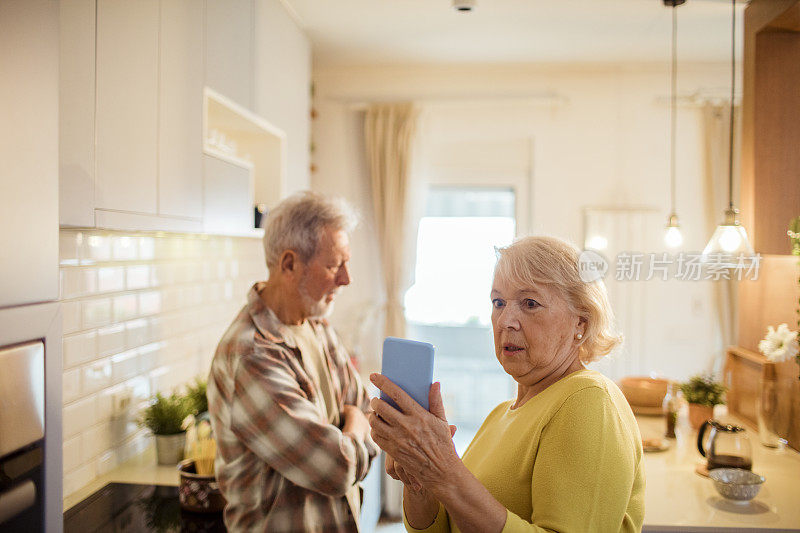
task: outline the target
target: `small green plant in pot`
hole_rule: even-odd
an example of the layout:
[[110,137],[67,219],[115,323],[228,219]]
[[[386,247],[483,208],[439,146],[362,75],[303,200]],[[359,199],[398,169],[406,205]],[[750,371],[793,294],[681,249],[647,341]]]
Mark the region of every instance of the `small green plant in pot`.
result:
[[680,389],[684,397],[689,404],[689,418],[691,426],[695,429],[699,429],[705,421],[713,417],[713,406],[725,403],[724,396],[727,389],[723,384],[715,381],[712,375],[707,374],[705,375],[697,375],[690,378],[689,381],[681,384]]
[[167,397],[158,392],[151,402],[142,412],[139,422],[140,426],[146,427],[156,436],[156,448],[158,460],[158,464],[171,465],[176,464],[182,460],[185,443],[185,431],[182,425],[184,419],[190,414],[192,406],[185,396],[174,394]]
[[204,380],[198,377],[193,384],[187,385],[187,390],[186,397],[190,407],[190,413],[196,417],[199,415],[208,411],[207,388],[207,382]]

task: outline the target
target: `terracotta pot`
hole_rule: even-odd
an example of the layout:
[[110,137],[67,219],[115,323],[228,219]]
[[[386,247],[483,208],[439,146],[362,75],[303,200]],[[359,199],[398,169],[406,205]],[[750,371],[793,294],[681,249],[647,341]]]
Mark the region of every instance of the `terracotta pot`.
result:
[[692,428],[696,430],[700,428],[706,421],[713,418],[713,407],[692,403],[688,403],[689,411],[689,421]]

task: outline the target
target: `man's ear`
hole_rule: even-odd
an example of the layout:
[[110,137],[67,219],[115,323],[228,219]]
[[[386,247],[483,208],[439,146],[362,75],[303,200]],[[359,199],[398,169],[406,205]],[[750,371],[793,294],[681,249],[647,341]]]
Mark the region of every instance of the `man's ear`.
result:
[[279,269],[282,274],[295,273],[298,265],[298,261],[297,254],[292,250],[286,250],[280,255],[279,265]]

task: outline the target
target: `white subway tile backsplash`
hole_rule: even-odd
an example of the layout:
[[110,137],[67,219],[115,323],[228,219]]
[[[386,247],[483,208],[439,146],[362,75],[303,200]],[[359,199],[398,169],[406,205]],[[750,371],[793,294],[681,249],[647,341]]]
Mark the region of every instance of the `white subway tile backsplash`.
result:
[[61,303],[62,317],[62,325],[64,335],[80,331],[81,327],[81,305],[79,301],[67,301]]
[[101,299],[85,300],[81,301],[82,327],[84,329],[95,328],[105,326],[111,322],[111,300],[106,298],[99,298]]
[[106,356],[126,350],[126,329],[124,324],[117,324],[97,329],[97,351],[99,356]]
[[63,470],[67,472],[71,471],[78,467],[81,463],[81,439],[80,435],[64,441],[63,448]]
[[124,290],[125,284],[125,271],[123,267],[116,266],[114,267],[103,267],[97,269],[98,286],[98,292],[116,292]]
[[117,296],[113,297],[113,316],[114,322],[123,322],[135,318],[138,313],[138,300],[137,295],[134,293]]
[[138,350],[130,350],[116,355],[111,358],[112,374],[112,382],[115,384],[130,378],[136,375],[138,370],[138,358],[139,354]]
[[79,398],[81,393],[80,386],[81,373],[78,368],[64,371],[62,383],[62,393],[63,403],[68,403]]
[[109,422],[111,442],[113,446],[120,446],[136,434],[142,431],[134,420],[127,418],[115,418]]
[[81,249],[81,264],[94,264],[98,262],[102,262],[111,260],[111,244],[110,237],[106,235],[92,234],[88,238],[84,237]]
[[[130,379],[123,383],[124,387],[132,394],[132,403],[134,406],[144,402],[148,401],[151,396],[150,380],[146,373],[140,373],[140,375]],[[132,412],[134,413],[138,410],[132,407]]]
[[101,389],[110,385],[111,379],[111,359],[103,359],[90,364],[82,368],[81,392],[83,396],[87,396],[96,392]]
[[111,242],[112,256],[115,261],[132,261],[138,259],[138,238],[126,235],[115,235],[111,237]]
[[80,268],[81,286],[81,295],[90,295],[98,292],[98,279],[97,270],[93,268]]
[[102,454],[96,458],[96,475],[101,476],[113,470],[119,463],[117,458],[117,454],[115,450],[111,450]]
[[65,370],[76,366],[94,359],[97,353],[96,340],[97,335],[95,331],[88,331],[90,332],[64,336],[62,342],[62,352]]
[[164,342],[157,342],[159,343],[154,343],[144,346],[139,349],[138,368],[138,373],[141,375],[147,374],[151,370],[156,367],[159,360],[160,353],[164,346]]
[[150,338],[149,331],[149,321],[143,318],[125,322],[125,343],[127,348],[130,349],[138,347],[148,343]]
[[107,451],[111,448],[112,444],[111,421],[105,421],[90,428],[82,434],[82,462],[89,462],[98,456]]
[[82,233],[68,230],[65,230],[61,232],[59,240],[59,262],[61,266],[75,266],[79,264],[80,255],[79,254],[79,241],[82,241],[83,237]]
[[89,397],[67,405],[63,408],[63,437],[66,439],[79,434],[90,427],[94,423],[96,399],[93,395]]
[[91,463],[82,466],[70,472],[65,473],[64,478],[63,490],[65,495],[73,493],[93,480],[96,476],[95,463]]
[[91,268],[62,268],[60,272],[60,294],[61,299],[69,299],[91,294],[97,291],[97,280],[96,271]]
[[[205,376],[220,337],[242,305],[247,291],[257,275],[265,277],[260,240],[255,239],[209,236],[146,234],[128,234],[120,232],[62,230],[59,243],[60,279],[64,334],[63,341],[63,399],[65,495],[70,493],[142,451],[152,443],[152,437],[135,424],[140,409],[155,392],[171,393],[199,375]],[[131,407],[113,417],[114,397],[131,396]]]
[[155,257],[155,238],[150,236],[139,237],[138,243],[139,245],[139,259],[143,261],[152,261]]
[[157,291],[140,292],[138,296],[139,300],[139,313],[142,315],[155,315],[162,312],[162,301],[161,292]]
[[137,265],[133,266],[126,267],[126,290],[132,290],[148,288],[150,283],[151,267],[148,265]]
[[153,437],[143,431],[136,434],[119,447],[118,455],[121,462],[127,461],[141,453],[151,444]]
[[153,394],[160,393],[167,393],[169,390],[168,386],[170,367],[165,365],[154,370],[149,373],[150,387]]

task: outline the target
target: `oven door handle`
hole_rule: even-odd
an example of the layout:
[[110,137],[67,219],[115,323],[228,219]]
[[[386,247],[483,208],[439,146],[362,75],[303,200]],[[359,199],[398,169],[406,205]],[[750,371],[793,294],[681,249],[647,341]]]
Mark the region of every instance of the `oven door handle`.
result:
[[1,524],[20,514],[35,504],[36,500],[36,488],[32,480],[27,480],[22,483],[6,491],[0,493],[0,524]]

